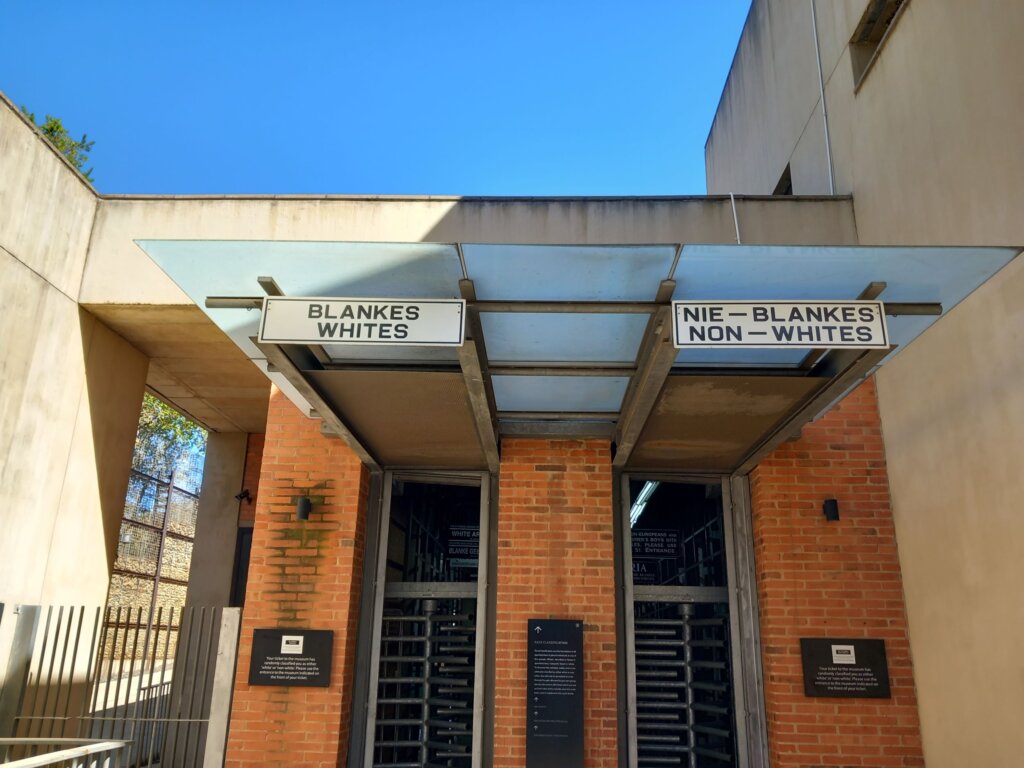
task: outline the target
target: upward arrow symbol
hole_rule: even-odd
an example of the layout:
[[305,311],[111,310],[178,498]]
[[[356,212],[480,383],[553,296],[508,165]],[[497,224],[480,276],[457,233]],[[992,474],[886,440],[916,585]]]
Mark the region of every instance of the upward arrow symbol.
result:
[[540,626],[536,626],[534,629],[535,633],[539,634],[542,632],[542,628]]

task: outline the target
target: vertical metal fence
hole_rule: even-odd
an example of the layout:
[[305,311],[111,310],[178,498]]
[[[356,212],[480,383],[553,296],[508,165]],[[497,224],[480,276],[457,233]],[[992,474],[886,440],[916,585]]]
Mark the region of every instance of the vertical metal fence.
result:
[[119,538],[118,550],[111,578],[109,604],[149,606],[154,612],[158,606],[181,608],[185,603],[198,511],[198,482],[191,472],[178,470],[165,480],[133,467],[130,474]]
[[[237,647],[240,611],[232,608],[94,608],[59,606],[0,606],[0,743],[0,763],[93,766],[182,766],[221,765]],[[32,762],[36,758],[74,743],[91,744],[124,743],[118,748],[59,762]]]

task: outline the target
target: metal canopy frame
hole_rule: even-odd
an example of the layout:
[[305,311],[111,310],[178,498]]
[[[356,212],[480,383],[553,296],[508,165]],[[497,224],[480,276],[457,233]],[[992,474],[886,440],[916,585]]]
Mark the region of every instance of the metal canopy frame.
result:
[[[315,371],[374,371],[461,372],[484,464],[489,472],[498,473],[501,437],[605,438],[615,443],[613,465],[616,470],[644,471],[630,460],[669,376],[704,376],[819,377],[824,384],[794,406],[751,446],[731,472],[747,473],[757,462],[869,374],[891,350],[810,349],[798,365],[760,366],[679,365],[671,337],[671,302],[677,286],[671,277],[661,282],[653,301],[545,301],[479,300],[473,279],[459,279],[459,291],[467,303],[466,340],[452,361],[340,361],[332,358],[321,345],[282,345],[253,342],[267,359],[268,370],[282,374],[311,406],[310,416],[321,419],[323,433],[342,439],[374,473],[382,472],[385,465],[369,446],[369,442],[349,425],[339,407],[305,375]],[[628,362],[490,361],[481,316],[488,313],[577,314],[647,314],[647,323],[634,361]],[[592,377],[629,378],[619,411],[499,411],[493,387],[493,376]],[[942,315],[941,303],[885,303],[887,316]],[[207,297],[206,308],[252,308],[262,306],[262,296]],[[273,276],[260,276],[257,284],[270,296],[285,295]],[[870,282],[856,299],[876,299],[886,290],[886,282]],[[678,245],[671,273],[675,273],[682,247]],[[718,474],[721,466],[706,470]]]

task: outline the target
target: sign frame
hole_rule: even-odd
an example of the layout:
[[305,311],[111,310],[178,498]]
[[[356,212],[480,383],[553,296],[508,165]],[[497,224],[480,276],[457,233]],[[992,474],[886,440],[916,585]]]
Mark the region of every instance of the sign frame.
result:
[[[887,349],[891,347],[883,302],[862,300],[689,300],[672,301],[672,324],[673,346],[678,349],[709,348],[758,349],[793,348],[822,349],[844,348],[849,349]],[[818,338],[802,340],[771,340],[768,330],[753,331],[754,335],[764,335],[765,341],[750,342],[744,339],[741,327],[738,339],[729,339],[730,331],[723,331],[721,338],[695,341],[682,339],[682,328],[692,326],[681,321],[681,313],[688,307],[720,309],[723,316],[716,319],[701,319],[699,323],[727,324],[726,318],[738,318],[731,322],[736,326],[765,322],[764,329],[787,327],[791,335],[796,333],[800,323],[809,328],[844,328],[852,331],[858,322],[860,327],[869,329],[870,340],[837,340]],[[838,325],[817,321],[793,321],[774,317],[775,311],[784,308],[848,308],[859,314],[862,309],[869,310],[872,317],[838,321]],[[767,309],[772,319],[761,320],[751,316],[754,308]],[[739,310],[748,307],[748,312]]]
[[585,736],[584,731],[584,619],[546,619],[530,618],[527,622],[526,768],[583,768]]
[[800,638],[800,652],[805,696],[815,698],[863,698],[888,699],[892,697],[888,663],[884,640],[876,638],[846,638],[817,637],[813,638]]
[[[465,299],[422,299],[358,297],[265,296],[263,301],[257,338],[260,343],[314,345],[332,344],[350,346],[459,347],[465,343],[467,310]],[[414,307],[418,310],[428,306],[432,315],[444,314],[444,308],[451,308],[458,317],[458,333],[435,339],[418,337],[408,340],[404,338],[333,338],[329,336],[296,333],[289,335],[282,334],[279,329],[272,327],[273,335],[267,333],[268,324],[308,321],[311,325],[319,321],[327,322],[348,319],[332,316],[282,320],[272,320],[270,316],[273,304],[301,303],[307,306],[317,304],[343,306],[387,306],[402,309],[397,319],[392,311],[387,318],[366,318],[352,317],[352,321],[364,325],[378,325],[377,320],[385,320],[388,325],[400,325],[407,308]],[[427,322],[418,311],[416,318],[404,318],[406,327],[411,322]],[[435,324],[446,322],[445,318],[434,317],[429,322]]]
[[277,627],[273,628],[257,628],[253,630],[252,650],[248,675],[248,684],[255,686],[295,687],[330,687],[330,679],[332,670],[334,630]]

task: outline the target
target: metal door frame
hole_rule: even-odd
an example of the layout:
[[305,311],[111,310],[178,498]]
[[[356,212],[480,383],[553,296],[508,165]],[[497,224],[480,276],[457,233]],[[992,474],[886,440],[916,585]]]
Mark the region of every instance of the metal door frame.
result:
[[[376,722],[383,611],[386,586],[387,553],[393,486],[395,480],[434,484],[457,485],[478,487],[480,491],[480,531],[476,593],[477,602],[474,671],[473,730],[471,760],[471,768],[483,768],[484,713],[487,635],[489,620],[487,615],[488,577],[491,553],[488,545],[490,529],[490,475],[486,472],[450,472],[392,471],[383,472],[382,489],[374,572],[372,626],[363,753],[363,766],[371,766],[373,762],[374,734]],[[438,597],[447,596],[439,592]]]
[[[620,474],[619,528],[622,590],[620,641],[624,649],[625,731],[628,749],[622,755],[628,768],[636,768],[638,761],[636,707],[636,672],[631,534],[629,515],[631,504],[629,485],[631,478],[686,484],[720,485],[722,491],[723,525],[728,599],[737,763],[738,768],[768,768],[768,758],[757,602],[750,517],[749,483],[746,476],[673,474],[636,472]],[[716,588],[692,588],[694,598],[700,597],[699,590]]]

